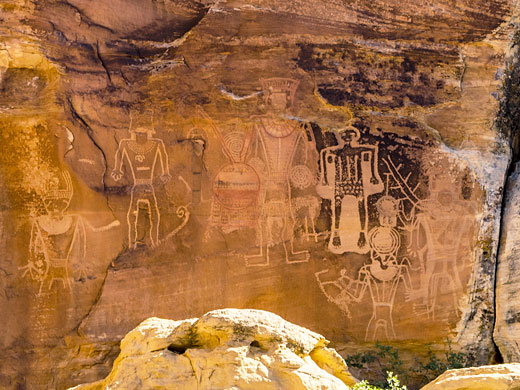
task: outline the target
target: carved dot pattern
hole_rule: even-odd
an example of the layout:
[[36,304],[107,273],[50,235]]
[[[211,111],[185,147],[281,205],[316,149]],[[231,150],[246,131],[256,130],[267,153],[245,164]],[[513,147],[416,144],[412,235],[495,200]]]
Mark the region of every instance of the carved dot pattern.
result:
[[294,186],[301,189],[305,189],[309,187],[313,182],[313,174],[307,166],[303,165],[295,165],[291,170],[290,175],[290,179]]

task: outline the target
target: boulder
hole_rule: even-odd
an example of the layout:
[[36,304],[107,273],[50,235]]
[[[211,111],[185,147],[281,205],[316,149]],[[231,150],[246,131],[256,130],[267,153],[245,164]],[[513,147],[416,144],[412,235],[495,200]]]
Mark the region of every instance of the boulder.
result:
[[431,382],[420,390],[514,390],[520,388],[520,364],[512,364],[492,365],[460,369],[448,370],[432,382]]
[[202,390],[231,389],[239,390],[254,389],[315,390],[338,390],[347,389],[357,381],[349,372],[345,363],[334,349],[325,347],[329,343],[323,336],[288,322],[274,314],[259,310],[222,309],[210,312],[197,319],[178,321],[155,318],[149,318],[125,336],[121,343],[121,351],[109,375],[104,380],[89,384],[78,385],[69,390],[101,390],[107,388],[115,390],[148,389]]

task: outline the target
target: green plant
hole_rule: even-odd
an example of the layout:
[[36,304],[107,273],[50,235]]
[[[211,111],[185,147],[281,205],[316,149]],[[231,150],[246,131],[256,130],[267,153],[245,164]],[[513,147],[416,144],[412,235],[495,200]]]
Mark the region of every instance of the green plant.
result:
[[360,369],[365,368],[368,364],[376,363],[379,370],[379,377],[381,377],[387,372],[395,373],[401,377],[406,377],[406,372],[403,368],[403,362],[399,355],[398,349],[389,345],[384,345],[377,342],[375,345],[376,351],[369,351],[362,353],[358,353],[346,357],[345,360],[348,366]]
[[416,368],[412,368],[411,370],[429,382],[447,370],[467,367],[469,362],[468,358],[465,354],[458,352],[454,352],[451,347],[451,344],[448,340],[448,351],[445,352],[445,362],[440,360],[430,349],[428,359],[427,363],[421,363],[416,358]]
[[[400,378],[408,382],[412,378],[415,382],[419,381],[424,384],[429,382],[447,370],[451,369],[467,367],[470,362],[469,357],[462,353],[453,351],[450,343],[448,340],[448,349],[444,355],[445,359],[441,359],[434,353],[430,350],[426,361],[420,361],[416,357],[414,367],[405,367],[404,363],[400,356],[398,349],[392,346],[375,343],[375,350],[354,354],[346,357],[345,360],[348,366],[359,369],[367,369],[371,380],[372,384],[365,380],[367,386],[373,386],[357,389],[377,390],[384,386],[388,386],[388,377],[386,377],[387,383],[384,383],[385,373],[391,372],[396,374]],[[391,386],[386,388],[393,389]]]
[[384,387],[375,386],[370,384],[365,380],[358,383],[352,387],[352,390],[407,390],[407,387],[405,385],[401,385],[399,380],[396,375],[395,377],[392,372],[387,372],[386,385],[383,385]]

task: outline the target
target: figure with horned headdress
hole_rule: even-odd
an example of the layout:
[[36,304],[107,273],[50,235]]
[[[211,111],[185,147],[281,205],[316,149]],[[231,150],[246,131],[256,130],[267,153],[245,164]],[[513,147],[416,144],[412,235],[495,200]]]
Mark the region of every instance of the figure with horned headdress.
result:
[[306,128],[299,122],[290,118],[287,112],[293,103],[298,81],[284,78],[261,79],[263,94],[263,102],[267,113],[256,118],[255,123],[256,136],[251,147],[252,151],[248,162],[258,173],[261,181],[260,214],[257,225],[257,234],[259,251],[254,254],[246,255],[246,262],[248,266],[268,265],[276,246],[283,246],[283,255],[287,263],[307,262],[309,257],[309,252],[305,250],[295,251],[295,235],[294,228],[296,224],[292,199],[296,190],[305,191],[312,186],[315,176],[314,171],[317,159],[311,152],[316,148],[312,130]]
[[[130,138],[122,139],[119,143],[115,156],[115,167],[111,174],[114,181],[119,181],[125,173],[130,174],[132,179],[131,198],[127,214],[129,248],[133,249],[137,248],[138,232],[139,210],[143,208],[147,211],[149,224],[148,229],[151,246],[155,247],[159,242],[159,236],[160,214],[153,182],[158,164],[160,171],[160,178],[164,184],[171,179],[169,169],[167,152],[162,140],[153,136],[154,130],[141,127],[136,129],[130,129]],[[126,166],[126,172],[123,171],[123,166]]]

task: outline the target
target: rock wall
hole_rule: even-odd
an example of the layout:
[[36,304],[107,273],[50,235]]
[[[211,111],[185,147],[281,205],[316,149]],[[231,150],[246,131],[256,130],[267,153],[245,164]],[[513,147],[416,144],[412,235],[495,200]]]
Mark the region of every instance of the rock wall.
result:
[[475,363],[487,363],[496,351],[492,336],[495,319],[495,271],[503,188],[511,156],[509,138],[494,122],[516,11],[514,0],[331,2],[220,1],[19,1],[0,4],[0,118],[3,152],[0,156],[0,225],[1,275],[0,312],[7,313],[1,340],[0,386],[9,389],[63,388],[103,378],[109,372],[121,338],[147,317],[187,318],[225,307],[265,309],[325,335],[343,355],[372,347],[375,341],[396,345],[413,355],[444,350],[447,338],[454,348],[467,350]]

